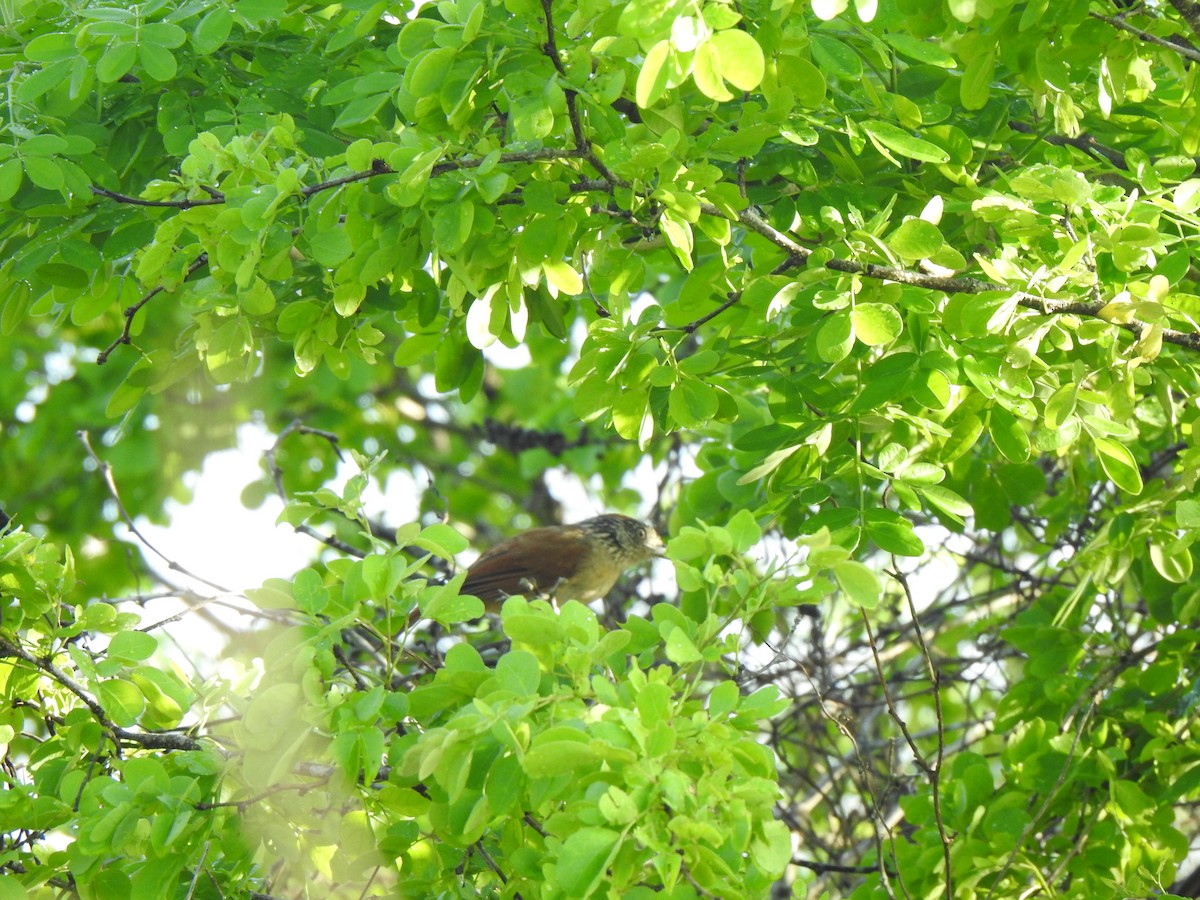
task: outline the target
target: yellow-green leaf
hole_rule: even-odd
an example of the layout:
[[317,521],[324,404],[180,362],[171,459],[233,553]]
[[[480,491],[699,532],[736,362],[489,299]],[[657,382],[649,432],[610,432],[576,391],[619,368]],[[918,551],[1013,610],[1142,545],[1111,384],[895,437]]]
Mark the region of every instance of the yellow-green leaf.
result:
[[719,54],[721,76],[740,90],[749,91],[757,87],[762,81],[765,69],[765,63],[762,48],[747,32],[736,29],[731,29],[714,34],[710,42]]

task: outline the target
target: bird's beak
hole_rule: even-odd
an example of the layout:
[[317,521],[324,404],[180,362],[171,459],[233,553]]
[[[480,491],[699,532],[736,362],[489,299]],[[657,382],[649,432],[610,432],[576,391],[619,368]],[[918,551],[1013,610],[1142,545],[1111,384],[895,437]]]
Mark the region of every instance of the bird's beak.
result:
[[653,557],[661,557],[665,556],[666,550],[665,544],[662,538],[656,531],[652,531],[650,536],[647,542],[647,546]]

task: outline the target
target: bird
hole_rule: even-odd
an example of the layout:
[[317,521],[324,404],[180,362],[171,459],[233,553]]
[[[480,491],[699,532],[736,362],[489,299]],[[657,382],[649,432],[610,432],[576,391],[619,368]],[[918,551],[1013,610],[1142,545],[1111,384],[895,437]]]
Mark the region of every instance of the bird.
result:
[[604,597],[626,569],[665,553],[663,540],[654,528],[636,519],[621,514],[604,514],[575,524],[531,529],[499,543],[482,554],[469,568],[459,594],[475,596],[482,600],[489,611],[498,611],[501,602],[510,595],[548,595],[560,600],[574,599],[585,603]]

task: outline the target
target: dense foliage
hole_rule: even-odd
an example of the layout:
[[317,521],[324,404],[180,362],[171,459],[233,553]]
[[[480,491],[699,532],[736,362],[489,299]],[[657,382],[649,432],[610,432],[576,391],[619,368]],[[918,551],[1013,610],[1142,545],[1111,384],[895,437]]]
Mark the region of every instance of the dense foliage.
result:
[[[0,7],[5,100],[0,113],[0,503],[11,520],[0,537],[0,897],[766,896],[774,883],[807,897],[1127,897],[1170,890],[1196,832],[1200,777],[1197,547],[1200,397],[1199,5],[1094,0],[772,0],[458,0],[395,2],[13,0]],[[156,560],[137,523],[159,520],[210,452],[233,446],[245,422],[277,437],[246,503],[286,502],[283,520],[314,539],[311,567],[236,594],[180,559]],[[512,597],[498,622],[456,591],[454,557],[527,526],[558,522],[607,509],[647,515],[667,536],[671,562],[627,579],[601,610]],[[228,648],[188,644],[201,618],[230,632]],[[418,497],[414,522],[382,507],[386,487]]]

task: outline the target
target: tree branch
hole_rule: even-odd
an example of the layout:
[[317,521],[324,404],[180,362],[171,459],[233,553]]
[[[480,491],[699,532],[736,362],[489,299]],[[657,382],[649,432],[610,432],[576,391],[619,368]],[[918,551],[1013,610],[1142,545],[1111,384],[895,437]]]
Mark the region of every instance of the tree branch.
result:
[[[611,184],[619,184],[620,180],[611,172],[599,158],[591,144],[586,138],[579,109],[577,92],[572,88],[563,86],[569,120],[576,149],[582,152],[589,163]],[[556,39],[553,15],[552,0],[542,0],[542,7],[546,26],[547,38],[541,49],[549,58],[561,78],[565,80],[567,73],[560,57]]]
[[[828,270],[952,293],[1012,292],[1016,295],[1018,304],[1046,315],[1077,315],[1098,319],[1104,301],[1083,302],[1049,299],[978,278],[937,276],[877,264],[834,258],[822,263]],[[610,174],[588,145],[569,149],[550,148],[501,154],[499,164],[531,162],[540,160],[585,159],[602,173],[602,178],[581,181],[571,186],[572,193],[612,190],[626,184]],[[751,207],[739,211],[735,221],[788,253],[788,258],[774,271],[778,274],[805,263],[814,252],[774,227]],[[300,195],[307,198],[322,190],[378,175],[396,174],[394,169],[377,160],[371,170],[353,174],[305,188]],[[1162,341],[1200,352],[1200,333],[1162,328]],[[117,345],[130,342],[129,333],[133,315],[153,296],[161,291],[161,287],[153,290],[126,311],[126,326],[123,334],[98,357],[98,362],[103,362]],[[1115,165],[1123,165],[1125,160],[1113,151],[1089,139],[1062,139],[1062,141],[1103,156]],[[452,171],[477,167],[484,161],[479,158],[467,158],[434,165],[430,177]],[[717,309],[682,328],[688,334],[738,303],[741,294],[732,294]],[[1149,327],[1149,323],[1134,320],[1111,324],[1138,337]],[[728,219],[729,215],[714,204],[701,202],[701,214]],[[208,260],[204,254],[188,270],[189,276]],[[573,120],[576,140],[583,140],[582,126]]]
[[219,192],[212,194],[206,199],[187,199],[175,201],[167,200],[147,200],[111,191],[91,184],[90,189],[93,194],[126,204],[147,207],[164,207],[184,210],[201,206],[218,205],[225,203],[224,195]]
[[[1144,30],[1131,25],[1120,17],[1107,16],[1090,10],[1090,16],[1106,23],[1113,27],[1131,34],[1143,41],[1175,52],[1187,59],[1200,62],[1200,51],[1188,43],[1182,43],[1159,37]],[[1171,4],[1187,21],[1194,32],[1200,32],[1200,5],[1188,0],[1170,0]]]
[[156,733],[131,731],[117,726],[111,721],[98,701],[81,685],[47,659],[38,658],[17,643],[0,636],[0,657],[16,657],[44,672],[77,697],[91,712],[101,726],[117,741],[124,740],[148,749],[183,750],[201,750],[206,748],[203,744],[185,735],[176,733]]
[[[136,303],[126,308],[123,313],[125,320],[124,327],[121,335],[97,355],[97,365],[104,365],[117,346],[130,344],[132,323],[135,315],[144,306],[157,294],[164,292],[165,288],[159,285],[148,292]],[[193,263],[189,265],[183,280],[185,281],[208,262],[207,253],[201,253]]]
[[[1124,154],[1116,150],[1101,144],[1091,134],[1082,134],[1075,137],[1070,137],[1053,133],[1038,135],[1041,139],[1050,144],[1058,146],[1072,146],[1085,152],[1094,158],[1102,158],[1123,171],[1128,169]],[[1023,134],[1036,134],[1035,129],[1026,123],[1015,120],[1009,120],[1008,127],[1013,131]]]
[[[1078,315],[1096,319],[1106,304],[1103,300],[1088,302],[1060,300],[1041,297],[1003,285],[972,277],[952,276],[939,276],[881,265],[837,258],[823,262],[824,268],[846,274],[852,274],[940,291],[948,294],[955,293],[977,294],[987,292],[1011,292],[1016,295],[1018,304],[1046,315]],[[754,210],[748,208],[739,212],[737,222],[789,253],[789,258],[774,270],[774,275],[807,262],[813,252],[773,227]],[[1200,333],[1162,328],[1162,341],[1200,352]],[[691,331],[737,303],[731,294],[730,300],[700,319],[681,328],[685,331]],[[1138,337],[1149,327],[1149,323],[1133,320],[1129,322],[1109,323]],[[726,214],[712,204],[702,203],[701,213],[728,218]]]
[[[183,210],[199,206],[221,205],[227,202],[224,194],[218,191],[211,191],[212,195],[209,199],[191,199],[150,201],[111,191],[93,184],[89,186],[93,194],[126,204],[150,207],[163,207]],[[307,199],[318,193],[360,181],[380,176],[400,174],[381,160],[375,160],[371,169],[352,173],[307,186],[298,192],[299,197]],[[570,149],[540,148],[526,151],[517,151],[501,154],[497,164],[510,164],[587,157],[588,151],[582,148]],[[466,157],[435,164],[430,173],[431,178],[454,171],[477,168],[485,162],[485,157]]]
[[1195,2],[1195,0],[1168,0],[1171,6],[1182,16],[1194,33],[1200,35],[1200,3]]

